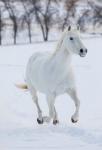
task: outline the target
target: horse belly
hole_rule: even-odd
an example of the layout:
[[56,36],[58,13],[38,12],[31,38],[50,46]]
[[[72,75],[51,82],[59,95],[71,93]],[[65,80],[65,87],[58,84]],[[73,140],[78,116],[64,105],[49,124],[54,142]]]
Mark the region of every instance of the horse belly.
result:
[[71,89],[75,88],[75,84],[74,79],[70,80],[68,79],[70,78],[64,78],[66,79],[61,82],[56,86],[56,90],[55,91],[56,95],[63,94],[67,92],[68,92],[69,89]]

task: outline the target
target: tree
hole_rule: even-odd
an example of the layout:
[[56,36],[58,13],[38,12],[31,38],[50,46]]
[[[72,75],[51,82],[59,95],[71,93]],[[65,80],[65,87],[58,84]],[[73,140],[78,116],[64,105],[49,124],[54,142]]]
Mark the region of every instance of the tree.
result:
[[2,18],[2,13],[1,15],[2,12],[0,7],[0,46],[2,43],[2,29],[3,25]]
[[65,0],[64,5],[65,9],[65,13],[64,16],[65,16],[63,20],[62,26],[62,30],[64,30],[65,26],[68,26],[68,24],[71,24],[71,20],[73,17],[75,21],[76,7],[76,5],[79,0]]
[[[98,25],[102,25],[102,4],[99,5],[98,3],[90,1],[88,1],[88,3],[91,8],[91,12],[93,12],[92,21],[93,19],[93,24],[94,26]],[[101,1],[100,3],[102,3]]]
[[18,29],[18,23],[17,12],[15,6],[13,5],[13,1],[9,0],[2,0],[2,2],[3,2],[5,7],[8,12],[8,13],[13,25],[13,34],[14,44],[16,44],[17,37]]
[[1,0],[0,2],[0,46],[2,43],[2,33],[4,25],[5,25],[3,19],[3,14],[4,10]]
[[86,24],[89,24],[90,22],[90,18],[91,14],[90,13],[90,9],[87,9],[83,10],[80,17],[78,18],[77,23],[78,25],[79,23],[80,29],[80,30],[85,31],[86,29]]
[[79,17],[78,22],[79,26],[80,24],[81,30],[85,30],[87,23],[89,25],[93,25],[94,28],[96,25],[101,25],[102,23],[102,5],[98,5],[100,4],[96,2],[98,1],[95,2],[95,1],[88,0],[87,3],[87,9],[84,9],[81,14],[83,14]]
[[31,0],[34,7],[34,11],[36,20],[37,22],[40,26],[43,36],[44,41],[47,41],[48,39],[49,32],[52,25],[53,25],[53,21],[54,17],[58,11],[57,12],[57,8],[52,5],[53,3],[56,4],[57,4],[57,1],[55,0],[56,1],[52,0],[44,0],[42,3],[41,0]]
[[24,1],[21,0],[25,13],[21,16],[22,24],[23,27],[25,23],[27,25],[28,33],[29,41],[31,44],[32,40],[31,28],[33,17],[33,11],[32,7],[28,7],[31,5],[30,1],[26,1],[22,0]]

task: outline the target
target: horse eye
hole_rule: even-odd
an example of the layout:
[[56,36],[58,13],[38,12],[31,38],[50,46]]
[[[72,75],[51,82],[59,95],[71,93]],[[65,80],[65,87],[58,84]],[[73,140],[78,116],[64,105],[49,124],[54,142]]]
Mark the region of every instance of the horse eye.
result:
[[70,37],[70,40],[73,40],[73,37]]

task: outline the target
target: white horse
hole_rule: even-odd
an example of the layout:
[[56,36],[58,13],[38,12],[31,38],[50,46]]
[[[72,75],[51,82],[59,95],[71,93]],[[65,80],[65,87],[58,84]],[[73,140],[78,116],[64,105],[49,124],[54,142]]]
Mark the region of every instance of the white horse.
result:
[[[77,122],[79,118],[79,110],[80,102],[77,96],[77,92],[76,89],[74,76],[71,64],[71,59],[73,54],[76,54],[81,56],[82,57],[86,56],[87,50],[82,43],[79,37],[78,27],[77,29],[71,29],[70,25],[69,28],[65,31],[64,32],[60,40],[54,53],[49,53],[51,52],[45,53],[47,52],[43,53],[37,52],[39,53],[34,53],[29,60],[26,71],[26,84],[28,85],[18,85],[19,88],[28,88],[37,107],[38,113],[37,123],[41,124],[44,122],[50,122],[51,119],[53,119],[53,124],[57,124],[59,122],[58,119],[57,113],[54,105],[56,96],[60,95],[61,94],[66,93],[70,95],[74,102],[76,107],[75,113],[72,115],[71,119],[73,123]],[[42,116],[42,112],[41,110],[38,102],[37,91],[43,92],[47,97],[47,101],[49,109],[49,116]]]

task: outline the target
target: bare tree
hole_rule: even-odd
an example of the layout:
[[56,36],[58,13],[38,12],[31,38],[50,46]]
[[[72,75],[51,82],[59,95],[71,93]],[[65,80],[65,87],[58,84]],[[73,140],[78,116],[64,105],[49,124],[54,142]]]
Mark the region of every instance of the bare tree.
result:
[[83,10],[80,17],[78,18],[77,23],[78,24],[80,25],[80,29],[81,31],[85,31],[86,29],[86,24],[89,25],[90,23],[90,15],[91,17],[90,10],[88,9],[84,9],[86,10]]
[[[90,14],[92,11],[93,13],[92,18],[93,24],[94,26],[98,25],[102,25],[102,4],[100,4],[100,5],[95,2],[93,2],[89,0],[88,3],[91,8]],[[102,3],[101,1],[100,3]]]
[[57,1],[55,0],[56,1],[52,0],[46,0],[42,1],[44,2],[44,6],[42,2],[41,4],[41,0],[37,1],[38,0],[32,0],[32,5],[33,3],[35,16],[37,22],[40,26],[43,36],[44,41],[47,41],[48,39],[49,32],[51,27],[53,23],[53,16],[57,13],[57,9],[53,6],[52,7],[52,3],[56,3],[57,5]]
[[0,7],[0,46],[2,43],[2,24],[3,26],[2,17],[2,13],[1,15],[2,12]]
[[31,6],[30,8],[31,4],[30,1],[27,1],[21,0],[24,10],[25,11],[23,15],[21,16],[22,26],[23,27],[25,23],[27,25],[28,33],[29,41],[31,44],[32,40],[32,32],[31,34],[32,29],[31,29],[33,17],[33,10]]
[[2,0],[2,2],[3,2],[5,7],[8,12],[8,13],[13,25],[13,34],[14,44],[16,44],[17,39],[18,25],[18,21],[16,9],[14,5],[13,6],[13,1],[9,0]]
[[80,24],[81,30],[85,31],[88,26],[90,25],[94,27],[97,25],[102,25],[102,5],[98,5],[100,4],[96,2],[91,0],[87,0],[87,9],[84,9],[81,14],[83,14],[79,17],[78,22],[79,26]]
[[75,20],[76,9],[76,5],[79,0],[65,0],[64,4],[65,3],[64,5],[66,12],[64,15],[65,16],[63,20],[62,26],[62,30],[64,30],[65,26],[69,26],[67,25],[71,23],[71,20],[69,19],[74,18]]
[[1,5],[2,2],[0,0],[0,46],[2,43],[2,34],[3,28],[5,24],[4,25],[3,15],[4,9],[2,3]]

